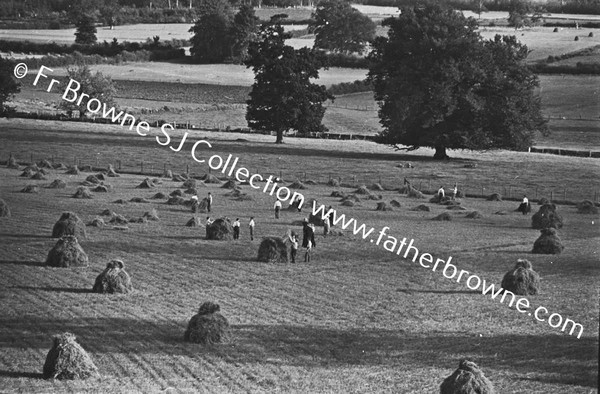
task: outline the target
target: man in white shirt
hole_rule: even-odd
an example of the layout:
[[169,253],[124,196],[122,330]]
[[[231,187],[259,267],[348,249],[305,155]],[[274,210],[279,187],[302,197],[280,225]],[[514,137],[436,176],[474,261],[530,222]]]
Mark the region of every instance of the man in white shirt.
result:
[[457,185],[455,182],[452,192],[453,196],[452,194],[452,200],[455,200],[457,195]]
[[240,225],[239,218],[235,218],[237,219],[233,222],[233,229],[234,233],[233,236],[234,240],[235,240],[239,239],[240,231]]
[[439,198],[441,199],[445,197],[445,192],[443,186],[440,186],[440,188],[437,193]]
[[523,199],[518,209],[518,211],[521,211],[523,215],[525,215],[530,212],[531,208],[527,197],[524,194]]
[[212,198],[211,192],[208,192],[207,201],[207,210],[210,214],[213,201],[213,196]]
[[275,214],[275,218],[278,219],[279,219],[280,215],[280,211],[282,207],[280,200],[276,200],[275,205],[274,203]]
[[253,240],[255,223],[254,218],[255,217],[251,217],[250,220],[249,224],[249,228],[250,238],[252,242]]

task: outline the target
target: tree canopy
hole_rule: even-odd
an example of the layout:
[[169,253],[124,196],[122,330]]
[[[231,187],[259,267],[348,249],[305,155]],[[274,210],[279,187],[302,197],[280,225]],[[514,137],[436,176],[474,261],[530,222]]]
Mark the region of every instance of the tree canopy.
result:
[[189,32],[194,34],[191,40],[192,44],[191,52],[196,61],[203,63],[220,63],[227,60],[242,62],[246,55],[249,42],[253,39],[258,29],[259,19],[255,16],[254,9],[249,5],[241,5],[235,16],[227,0],[210,0],[204,2],[198,11],[199,15],[197,22],[190,28]]
[[246,117],[250,127],[258,130],[275,131],[277,135],[276,143],[283,143],[283,132],[294,129],[301,133],[327,131],[321,122],[325,112],[323,102],[334,97],[326,91],[325,86],[313,83],[309,80],[318,78],[320,68],[324,67],[324,57],[314,49],[304,48],[296,50],[292,47],[285,44],[285,40],[291,36],[285,32],[281,24],[282,15],[275,15],[271,21],[262,25],[259,34],[259,40],[249,44],[249,57],[245,63],[247,67],[252,68],[255,74],[255,79],[248,102]]
[[399,17],[385,20],[384,25],[389,27],[388,37],[378,37],[369,56],[372,63],[368,78],[373,84],[383,130],[378,141],[409,150],[424,147],[436,148],[435,158],[447,158],[446,149],[460,149],[483,150],[502,148],[520,150],[529,146],[536,131],[547,133],[547,125],[541,114],[539,97],[533,92],[539,80],[524,64],[529,50],[513,37],[496,37],[492,40],[483,40],[476,30],[477,26],[475,19],[464,17],[461,13],[430,3],[423,7],[403,9]]
[[15,94],[20,92],[20,83],[16,81],[13,76],[14,70],[14,63],[4,58],[0,57],[0,113],[5,113],[9,108],[5,105],[8,100],[12,98]]
[[86,14],[82,14],[79,18],[76,23],[75,42],[78,44],[88,45],[97,43],[97,38],[96,36],[97,30],[95,26],[95,21],[93,17]]
[[84,117],[87,111],[87,104],[90,99],[98,99],[101,103],[105,103],[107,107],[115,106],[114,97],[116,90],[114,83],[110,77],[104,75],[99,72],[93,74],[87,65],[76,68],[67,68],[67,76],[72,79],[80,83],[79,95],[83,92],[90,96],[82,99],[79,105],[75,102],[71,102],[64,100],[60,101],[59,108],[66,110],[70,117],[74,111],[79,111],[79,116]]
[[351,6],[347,0],[324,0],[319,2],[312,16],[313,18],[309,26],[315,34],[315,41],[314,46],[321,49],[346,53],[362,53],[365,49],[366,44],[375,38],[376,26],[374,22],[367,16],[363,14]]

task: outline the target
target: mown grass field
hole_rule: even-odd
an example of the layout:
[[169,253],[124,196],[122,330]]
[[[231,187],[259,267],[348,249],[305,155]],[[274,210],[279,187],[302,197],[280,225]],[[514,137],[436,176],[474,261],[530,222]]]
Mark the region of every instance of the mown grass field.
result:
[[[226,196],[227,190],[212,185],[201,190],[215,194],[215,215],[243,218],[242,239],[236,242],[203,241],[203,229],[183,226],[192,215],[187,209],[165,205],[161,199],[148,204],[113,204],[117,198],[148,197],[159,191],[167,193],[182,185],[166,179],[154,190],[135,189],[144,177],[128,175],[108,180],[115,190],[84,201],[69,197],[87,173],[72,177],[53,169],[45,182],[19,178],[20,171],[0,169],[0,196],[11,206],[12,218],[1,218],[0,245],[0,296],[5,302],[0,303],[0,381],[4,391],[48,392],[53,391],[168,392],[435,392],[441,381],[455,369],[459,358],[470,357],[479,363],[500,392],[533,393],[596,393],[598,358],[598,217],[577,214],[572,206],[558,206],[566,224],[560,235],[567,248],[560,256],[531,255],[530,249],[539,232],[529,228],[530,219],[514,212],[516,203],[467,198],[461,204],[484,213],[484,219],[471,220],[454,211],[452,223],[430,221],[445,208],[431,204],[432,212],[414,212],[409,210],[424,201],[412,200],[394,191],[382,191],[383,201],[398,200],[403,206],[392,212],[374,212],[375,201],[364,201],[352,208],[340,207],[338,200],[328,196],[334,188],[318,185],[303,191],[306,198],[314,198],[376,228],[390,226],[389,234],[415,239],[417,248],[454,261],[462,268],[497,284],[518,258],[528,258],[542,277],[542,294],[530,298],[533,305],[540,305],[585,325],[583,338],[570,337],[468,289],[352,235],[325,238],[318,234],[314,260],[311,264],[273,265],[255,262],[258,241],[249,242],[245,229],[249,215],[256,216],[258,237],[281,235],[305,214],[285,212],[279,221],[272,217],[272,197],[244,186],[253,201],[238,202]],[[478,179],[495,178],[497,185],[517,173],[527,185],[548,183],[548,172],[558,181],[598,185],[599,165],[593,160],[512,153],[456,154],[464,160],[474,160],[479,167],[467,170],[458,161],[450,165],[425,159],[426,151],[408,155],[387,152],[381,147],[345,143],[287,140],[283,147],[273,147],[272,137],[254,136],[248,142],[214,139],[212,153],[239,155],[241,164],[267,175],[281,168],[288,183],[293,169],[308,171],[308,177],[328,176],[325,167],[347,176],[371,170],[370,179],[394,170],[395,187],[410,172],[436,175],[435,186],[464,178],[468,170]],[[133,133],[114,134],[118,127],[85,126],[85,131],[52,122],[2,121],[0,158],[5,159],[9,149],[23,160],[32,151],[36,157],[78,154],[91,161],[100,152],[100,165],[121,159],[126,163],[142,158],[168,160],[175,171],[183,167],[190,150],[175,153]],[[162,220],[145,224],[130,224],[128,230],[88,228],[88,238],[80,242],[90,257],[89,269],[51,269],[42,264],[55,241],[49,237],[53,224],[64,210],[76,211],[86,223],[106,208],[134,219],[154,207]],[[40,379],[41,368],[53,334],[64,331],[74,332],[101,369],[102,380],[81,382],[51,382]],[[206,300],[218,301],[232,326],[232,342],[207,348],[182,342],[183,330],[200,303]],[[137,292],[130,296],[104,296],[88,293],[96,276],[113,257],[125,261]],[[38,195],[18,193],[25,184],[47,184],[58,178],[67,181],[66,190],[42,189]],[[398,170],[395,163],[413,161],[415,169]],[[198,164],[190,169],[200,175],[208,169]],[[528,163],[516,169],[514,162]],[[508,215],[493,215],[503,209]]]

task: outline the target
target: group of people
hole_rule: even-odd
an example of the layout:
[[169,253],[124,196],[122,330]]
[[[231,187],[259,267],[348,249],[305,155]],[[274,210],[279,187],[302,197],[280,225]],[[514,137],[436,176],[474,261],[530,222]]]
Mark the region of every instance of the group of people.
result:
[[[439,199],[445,198],[445,191],[443,185],[438,189],[437,194]],[[457,184],[455,183],[453,188],[452,189],[452,200],[455,200],[457,196],[458,191]]]
[[[311,260],[312,249],[316,247],[315,236],[315,228],[314,224],[308,222],[308,218],[303,220],[303,234],[302,247],[305,249],[304,262],[310,262]],[[299,242],[297,234],[293,230],[288,237],[291,245],[291,262],[294,263],[296,262],[296,257],[299,246]]]

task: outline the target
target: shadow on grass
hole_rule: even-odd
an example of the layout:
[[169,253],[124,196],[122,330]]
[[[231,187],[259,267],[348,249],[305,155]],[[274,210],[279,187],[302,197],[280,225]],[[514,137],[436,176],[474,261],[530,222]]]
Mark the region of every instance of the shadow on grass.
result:
[[45,262],[29,261],[25,261],[5,260],[0,260],[0,265],[9,264],[19,265],[28,266],[45,266]]
[[206,358],[234,364],[268,364],[309,368],[332,368],[351,365],[372,366],[410,364],[417,366],[433,366],[453,370],[459,358],[466,357],[474,359],[492,379],[495,373],[538,380],[551,379],[554,383],[573,384],[596,388],[598,354],[597,339],[592,337],[578,338],[562,334],[535,335],[507,334],[484,337],[461,332],[408,333],[400,330],[378,329],[349,329],[279,324],[233,325],[231,339],[229,343],[210,346],[182,342],[188,316],[180,320],[146,320],[120,317],[59,319],[26,315],[18,318],[0,318],[0,348],[27,346],[43,349],[49,348],[51,335],[66,331],[74,333],[82,346],[94,353],[141,353],[168,356],[196,357],[200,351]]
[[92,289],[82,288],[75,288],[57,287],[53,287],[45,286],[47,287],[24,286],[14,286],[13,288],[17,289],[28,290],[36,290],[52,292],[78,293],[81,294],[93,293]]
[[0,377],[15,378],[26,378],[39,379],[43,379],[43,373],[28,372],[8,371],[0,370]]

